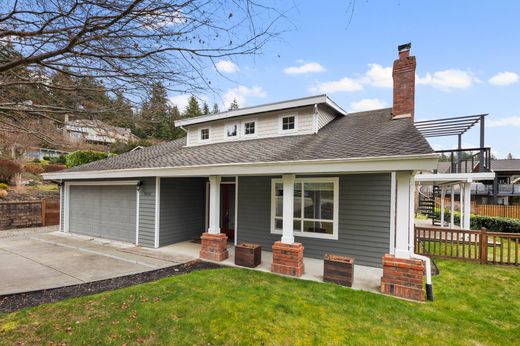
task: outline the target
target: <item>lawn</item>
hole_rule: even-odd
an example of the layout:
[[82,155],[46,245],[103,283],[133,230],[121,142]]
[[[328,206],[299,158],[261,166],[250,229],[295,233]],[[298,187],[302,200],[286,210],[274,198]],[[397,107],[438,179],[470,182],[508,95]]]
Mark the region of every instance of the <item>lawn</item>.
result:
[[101,294],[66,300],[58,303],[25,309],[15,313],[0,315],[0,343],[10,345],[19,342],[30,344],[64,343],[69,344],[187,344],[191,345],[238,344],[312,345],[317,344],[409,344],[466,345],[515,344],[520,338],[520,269],[511,267],[487,266],[455,261],[443,260],[438,262],[442,274],[434,277],[435,301],[420,304],[371,293],[346,289],[335,285],[297,280],[254,271],[239,269],[223,269],[200,271]]

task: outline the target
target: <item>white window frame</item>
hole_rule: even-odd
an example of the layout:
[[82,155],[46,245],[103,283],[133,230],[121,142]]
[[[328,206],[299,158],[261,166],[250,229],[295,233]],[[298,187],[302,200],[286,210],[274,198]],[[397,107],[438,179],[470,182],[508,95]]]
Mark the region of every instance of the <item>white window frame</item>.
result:
[[[334,240],[338,240],[339,220],[339,177],[321,177],[319,178],[296,178],[294,183],[302,183],[302,196],[304,192],[303,189],[304,183],[333,183],[333,201],[334,205],[332,225],[333,223],[333,234],[328,234],[300,231],[302,230],[294,230],[294,237],[304,237],[324,239]],[[282,184],[282,179],[271,179],[271,234],[275,234],[282,235],[282,230],[275,228],[276,205],[275,188],[277,183]],[[321,221],[330,222],[330,220],[311,219],[301,217],[301,227],[303,227],[304,221]],[[301,210],[303,214],[304,207],[303,209],[304,198],[301,199],[302,206]]]
[[[224,124],[224,138],[227,140],[234,140],[239,139],[240,135],[240,132],[241,128],[239,123],[235,122],[231,123],[228,123]],[[229,126],[236,126],[236,135],[234,136],[228,136],[228,130],[227,132]]]
[[[279,133],[285,134],[286,133],[292,133],[297,132],[298,128],[298,114],[283,114],[279,116]],[[288,129],[284,130],[283,127],[283,119],[289,117],[294,117],[294,129]]]
[[[246,138],[256,137],[258,132],[258,123],[256,119],[252,119],[248,120],[244,120],[242,123],[241,130],[241,134]],[[255,131],[253,134],[246,134],[245,131],[246,129],[245,124],[248,123],[254,123],[254,127]]]
[[[208,125],[208,127],[203,127],[199,129],[199,140],[202,142],[206,142],[210,140],[211,138],[211,129]],[[202,131],[207,129],[208,131],[208,137],[207,139],[203,139],[202,136]]]

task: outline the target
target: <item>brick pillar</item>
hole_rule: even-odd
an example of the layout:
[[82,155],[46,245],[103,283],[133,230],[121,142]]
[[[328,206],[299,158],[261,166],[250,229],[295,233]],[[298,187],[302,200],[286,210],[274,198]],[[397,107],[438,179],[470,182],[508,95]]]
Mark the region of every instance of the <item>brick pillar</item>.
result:
[[277,240],[272,247],[272,254],[273,258],[271,268],[271,272],[299,277],[303,274],[304,270],[303,256],[304,248],[301,243],[297,243],[287,244]]
[[203,233],[201,237],[201,241],[200,258],[215,261],[222,261],[228,258],[229,254],[227,248],[227,241],[228,237],[223,233],[212,234],[210,233]]
[[410,258],[409,259],[397,258],[394,255],[386,254],[383,257],[383,275],[381,279],[381,292],[387,294],[403,298],[420,301],[424,301],[424,297],[423,280],[425,272],[423,261],[418,259]]

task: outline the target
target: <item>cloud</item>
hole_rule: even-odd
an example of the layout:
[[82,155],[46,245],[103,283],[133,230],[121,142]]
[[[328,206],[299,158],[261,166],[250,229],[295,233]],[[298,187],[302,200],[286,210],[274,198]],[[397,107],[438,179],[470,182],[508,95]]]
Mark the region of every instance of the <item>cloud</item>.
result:
[[351,102],[350,105],[350,112],[357,112],[376,109],[379,109],[387,107],[387,106],[386,102],[376,98],[370,98],[368,99],[364,99],[357,101]]
[[497,119],[490,117],[492,118],[486,118],[486,127],[492,128],[497,127],[520,127],[520,116],[511,116],[509,117],[501,118]]
[[251,97],[258,98],[263,98],[267,95],[264,89],[260,86],[256,86],[248,87],[241,85],[240,86],[230,89],[225,93],[223,97],[224,101],[224,104],[226,108],[232,103],[233,99],[236,99],[240,107],[242,107],[247,104],[247,98]]
[[[288,67],[283,70],[285,74],[299,74],[316,73],[323,72],[327,70],[320,64],[316,62],[310,62],[300,65],[301,66],[296,66]],[[300,64],[303,61],[299,61]]]
[[519,80],[519,76],[517,73],[505,71],[506,72],[501,72],[496,74],[489,79],[489,83],[493,85],[500,86],[505,86],[513,84],[518,82]]
[[369,68],[367,72],[360,79],[360,83],[370,85],[376,87],[389,88],[393,88],[392,67],[384,67],[378,64],[368,64]]
[[446,69],[448,70],[439,71],[432,73],[427,73],[424,77],[416,76],[416,83],[420,85],[429,85],[441,90],[446,91],[450,91],[454,89],[466,89],[470,87],[475,83],[481,82],[470,72],[458,69]]
[[360,91],[364,89],[363,85],[358,81],[349,77],[345,77],[337,81],[321,82],[317,83],[308,90],[314,92],[325,93],[348,92]]
[[181,112],[185,109],[188,104],[188,101],[191,96],[192,95],[186,94],[182,94],[180,95],[176,95],[169,97],[169,100],[171,104],[176,105]]
[[236,64],[229,60],[221,60],[215,64],[217,70],[222,73],[235,73],[241,70],[239,68]]

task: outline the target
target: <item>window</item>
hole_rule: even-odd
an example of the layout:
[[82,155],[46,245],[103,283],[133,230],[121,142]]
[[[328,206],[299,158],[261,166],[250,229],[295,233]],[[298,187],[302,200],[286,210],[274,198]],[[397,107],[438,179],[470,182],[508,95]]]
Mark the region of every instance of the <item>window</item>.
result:
[[209,132],[209,128],[205,128],[200,130],[200,139],[203,140],[209,140],[210,137],[208,136],[210,135]]
[[252,121],[249,121],[244,123],[244,135],[248,136],[255,135],[256,131],[256,122]]
[[[338,239],[338,178],[304,178],[295,180],[294,191],[294,236],[310,237],[330,239]],[[272,184],[272,233],[281,234],[283,226],[283,185],[281,179],[273,179]]]
[[233,138],[238,136],[238,125],[236,124],[231,124],[226,126],[225,131],[226,138]]
[[295,116],[284,116],[286,117],[282,117],[282,131],[286,131],[295,130],[296,126],[296,120]]

